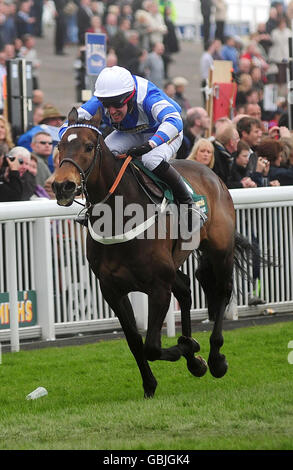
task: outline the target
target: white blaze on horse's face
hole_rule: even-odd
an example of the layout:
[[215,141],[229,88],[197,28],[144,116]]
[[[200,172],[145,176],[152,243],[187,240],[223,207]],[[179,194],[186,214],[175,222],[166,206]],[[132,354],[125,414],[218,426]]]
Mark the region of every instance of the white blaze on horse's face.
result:
[[73,140],[77,139],[77,134],[71,134],[67,137],[67,141],[70,142]]

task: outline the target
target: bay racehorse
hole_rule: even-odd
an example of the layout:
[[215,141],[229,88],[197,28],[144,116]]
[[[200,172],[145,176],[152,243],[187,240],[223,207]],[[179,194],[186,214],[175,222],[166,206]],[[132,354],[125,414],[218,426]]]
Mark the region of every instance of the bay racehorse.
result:
[[[203,358],[194,355],[200,350],[199,344],[191,336],[191,322],[190,315],[191,303],[190,278],[179,269],[192,252],[183,248],[180,238],[174,239],[167,233],[164,238],[145,239],[138,237],[133,238],[124,243],[112,244],[103,244],[93,239],[89,232],[87,236],[87,258],[90,266],[100,283],[102,294],[118,318],[122,327],[130,349],[140,370],[145,398],[154,396],[157,383],[148,362],[158,360],[176,361],[183,356],[186,360],[189,371],[195,376],[199,377],[204,375],[208,368],[213,376],[220,378],[226,373],[228,365],[225,356],[219,352],[223,344],[222,326],[225,309],[231,297],[233,268],[237,251],[243,251],[245,243],[243,238],[235,232],[235,211],[230,194],[226,187],[213,171],[201,164],[191,161],[173,160],[172,164],[189,182],[197,193],[206,196],[208,209],[207,220],[200,230],[200,243],[197,248],[198,266],[195,274],[206,295],[209,317],[214,323],[210,339],[210,350],[207,364]],[[114,192],[109,191],[120,172],[123,162],[112,154],[107,147],[99,130],[101,118],[99,113],[89,121],[78,121],[77,111],[73,107],[68,116],[68,128],[59,142],[60,166],[56,171],[53,187],[59,205],[68,206],[72,204],[76,196],[84,193],[89,211],[89,220],[92,226],[94,218],[92,209],[98,203],[105,201],[115,217],[115,196],[123,196],[124,205],[138,202],[144,209],[150,202],[148,195],[141,188],[128,167]],[[179,337],[177,344],[169,348],[161,348],[161,329],[170,304],[172,292],[180,305],[181,313],[182,336]],[[144,343],[137,328],[133,310],[128,295],[131,291],[140,291],[148,295],[148,326]]]

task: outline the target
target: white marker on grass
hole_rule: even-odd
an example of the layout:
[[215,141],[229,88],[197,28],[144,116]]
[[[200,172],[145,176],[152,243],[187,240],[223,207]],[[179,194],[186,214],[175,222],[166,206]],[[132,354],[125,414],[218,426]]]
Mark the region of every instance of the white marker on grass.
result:
[[26,396],[27,401],[28,400],[32,400],[48,395],[48,391],[43,387],[39,387]]

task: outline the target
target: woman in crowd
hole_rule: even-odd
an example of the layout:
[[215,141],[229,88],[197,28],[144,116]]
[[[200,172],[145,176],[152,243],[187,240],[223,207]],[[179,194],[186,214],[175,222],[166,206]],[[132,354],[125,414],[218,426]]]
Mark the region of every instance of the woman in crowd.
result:
[[202,138],[195,142],[190,154],[187,158],[187,160],[193,160],[203,164],[207,166],[212,169],[214,165],[214,147],[210,141],[206,139]]
[[9,123],[3,115],[0,115],[0,143],[3,144],[7,144],[9,150],[13,148],[14,146],[13,140],[12,137],[11,128]]
[[258,145],[257,150],[257,155],[266,159],[270,162],[270,168],[268,174],[269,181],[271,182],[275,180],[278,180],[281,186],[286,185],[293,185],[293,167],[285,168],[281,166],[283,155],[283,144],[279,141],[269,137],[262,140],[262,142]]

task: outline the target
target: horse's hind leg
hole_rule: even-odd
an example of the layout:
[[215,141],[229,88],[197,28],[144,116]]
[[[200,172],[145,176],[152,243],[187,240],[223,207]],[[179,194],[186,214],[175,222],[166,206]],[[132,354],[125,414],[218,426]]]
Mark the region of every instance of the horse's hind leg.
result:
[[172,288],[173,293],[180,305],[181,313],[182,336],[178,340],[178,346],[186,360],[188,369],[193,375],[199,377],[204,375],[207,370],[207,362],[200,356],[195,357],[194,354],[200,350],[199,344],[191,336],[191,324],[190,311],[192,303],[190,285],[190,278],[180,270],[177,270],[174,284]]
[[130,302],[127,296],[125,296],[118,298],[114,298],[113,291],[108,295],[103,288],[103,294],[106,300],[115,313],[119,320],[130,349],[136,361],[140,371],[143,383],[144,393],[144,397],[147,398],[153,397],[157,386],[157,382],[144,355],[142,336],[138,332],[133,310]]
[[217,251],[210,254],[210,258],[207,254],[203,254],[199,259],[199,266],[196,275],[207,297],[209,318],[214,321],[214,325],[210,340],[210,351],[208,363],[211,374],[215,377],[220,378],[227,372],[228,365],[225,356],[219,352],[224,342],[222,332],[223,320],[226,307],[228,305],[232,292],[233,254],[228,252]]

